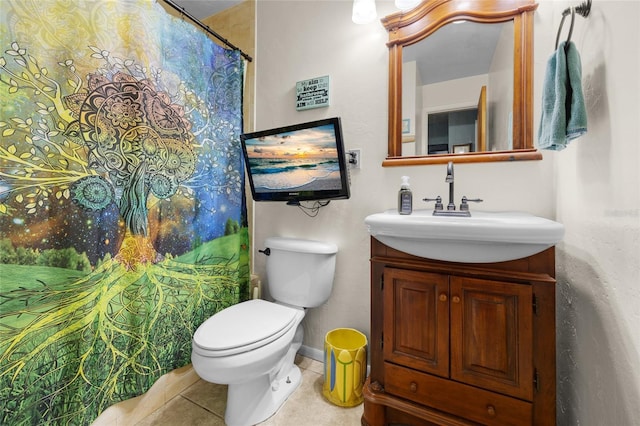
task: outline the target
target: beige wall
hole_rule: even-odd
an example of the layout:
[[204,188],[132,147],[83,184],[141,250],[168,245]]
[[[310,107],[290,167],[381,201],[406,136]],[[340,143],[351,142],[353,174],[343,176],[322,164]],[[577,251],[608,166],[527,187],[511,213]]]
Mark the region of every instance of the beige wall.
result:
[[[549,155],[555,162],[552,189],[555,193],[556,219],[566,225],[566,234],[557,256],[558,297],[557,301],[558,405],[559,425],[638,425],[640,393],[640,251],[640,17],[640,1],[593,1],[591,15],[586,19],[577,17],[572,38],[581,54],[584,90],[589,120],[589,132],[563,151]],[[541,3],[536,18],[536,90],[540,93],[544,66],[554,46],[562,10],[573,3],[546,1]],[[568,22],[564,22],[563,37],[568,34]]]
[[[280,203],[255,203],[255,250],[263,248],[265,237],[277,235],[332,241],[339,246],[336,276],[332,296],[323,307],[309,310],[305,319],[305,351],[321,353],[326,332],[336,327],[353,327],[369,334],[369,236],[363,220],[369,214],[396,207],[401,175],[409,175],[414,193],[414,208],[428,208],[421,198],[447,195],[448,187],[445,181],[445,166],[381,168],[387,149],[388,55],[386,44],[387,33],[379,22],[366,25],[356,25],[351,22],[351,1],[258,1],[257,6],[257,39],[256,128],[262,129],[334,116],[341,116],[346,147],[362,149],[362,169],[350,171],[352,197],[348,200],[333,201],[314,218],[309,218],[297,208]],[[523,163],[467,164],[456,165],[456,195],[482,198],[486,201],[478,207],[485,210],[518,209],[554,218],[553,160],[540,161]],[[296,112],[294,102],[294,90],[296,81],[330,74],[331,106],[324,108]],[[377,1],[379,16],[394,11],[392,2]],[[265,269],[264,256],[256,255],[256,272],[264,277]]]
[[[567,229],[566,239],[558,247],[558,409],[560,424],[634,424],[640,392],[640,270],[640,210],[639,99],[639,1],[594,1],[592,14],[588,19],[576,18],[573,38],[583,56],[583,69],[590,125],[589,133],[560,153],[543,151],[543,161],[519,163],[467,164],[456,165],[456,193],[486,200],[477,209],[490,210],[513,209],[527,211],[563,222]],[[347,148],[362,148],[363,169],[351,171],[352,199],[332,202],[312,220],[294,207],[268,203],[256,204],[255,250],[261,248],[267,235],[282,235],[331,241],[340,246],[333,296],[324,306],[309,311],[305,320],[305,351],[322,351],[324,334],[335,327],[354,327],[369,333],[369,238],[363,221],[366,215],[395,207],[400,175],[410,175],[416,208],[421,208],[421,197],[446,194],[444,166],[381,168],[387,145],[387,68],[386,33],[379,23],[357,26],[350,21],[352,1],[260,1],[257,6],[257,63],[256,124],[259,129],[341,115]],[[538,126],[543,75],[548,57],[552,52],[562,10],[578,2],[542,0],[535,18],[535,38],[534,129]],[[331,105],[327,108],[296,112],[293,101],[295,81],[328,74],[331,78]],[[391,2],[378,0],[379,16],[393,11]],[[256,271],[264,275],[264,258],[256,258]]]
[[514,44],[512,24],[504,25],[493,58],[489,75],[487,94],[488,111],[488,122],[490,145],[491,150],[508,150],[513,149],[512,138],[513,133],[510,119],[513,109],[513,53]]

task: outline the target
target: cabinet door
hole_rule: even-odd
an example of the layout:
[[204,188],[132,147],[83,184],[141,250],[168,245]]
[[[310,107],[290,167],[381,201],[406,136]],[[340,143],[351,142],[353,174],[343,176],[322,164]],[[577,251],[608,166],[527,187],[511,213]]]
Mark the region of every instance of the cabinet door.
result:
[[439,375],[448,378],[449,370],[449,291],[448,276],[423,272],[389,268],[385,268],[384,281],[383,357],[387,361]]
[[533,311],[531,286],[527,285],[458,277],[451,277],[451,378],[455,380],[531,401],[533,396],[532,333],[532,321]]

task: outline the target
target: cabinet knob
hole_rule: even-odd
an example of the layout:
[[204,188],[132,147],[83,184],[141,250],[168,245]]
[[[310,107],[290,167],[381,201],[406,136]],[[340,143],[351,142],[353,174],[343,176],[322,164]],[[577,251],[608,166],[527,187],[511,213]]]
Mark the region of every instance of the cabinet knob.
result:
[[460,301],[460,297],[458,296],[453,296],[452,301],[455,303],[459,303]]
[[417,391],[417,387],[418,387],[416,383],[415,382],[411,382],[410,385],[410,391],[415,393]]
[[494,406],[492,405],[488,405],[487,408],[487,412],[490,417],[495,417],[496,415],[496,411]]
[[441,293],[443,294],[440,294],[439,299],[440,301],[445,302],[446,302],[448,298],[446,294],[445,293]]

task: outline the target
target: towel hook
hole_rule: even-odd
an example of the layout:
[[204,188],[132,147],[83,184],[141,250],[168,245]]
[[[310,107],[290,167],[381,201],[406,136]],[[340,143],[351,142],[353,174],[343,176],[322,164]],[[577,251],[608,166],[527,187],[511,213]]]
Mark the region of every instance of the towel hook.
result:
[[575,15],[576,13],[585,18],[590,14],[592,0],[586,0],[576,7],[572,7],[565,9],[562,13],[562,17],[558,31],[556,39],[555,48],[557,49],[559,43],[560,35],[563,25],[565,19],[568,14],[571,13],[571,22],[568,36],[566,42],[568,44],[571,38],[573,30],[575,19]]
[[[570,10],[571,16],[571,21],[568,35],[566,41],[567,45],[571,39],[572,34],[574,26],[575,18],[575,8],[571,6]],[[566,10],[567,13],[563,13],[556,39],[555,48],[557,49],[558,47],[560,36],[565,18],[569,14],[569,10]]]

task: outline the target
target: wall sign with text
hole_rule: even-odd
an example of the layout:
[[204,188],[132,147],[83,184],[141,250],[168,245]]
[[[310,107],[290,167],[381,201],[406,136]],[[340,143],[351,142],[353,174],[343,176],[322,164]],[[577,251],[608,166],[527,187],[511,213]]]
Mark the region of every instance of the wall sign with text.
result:
[[296,110],[302,110],[329,106],[329,76],[324,76],[296,82]]

